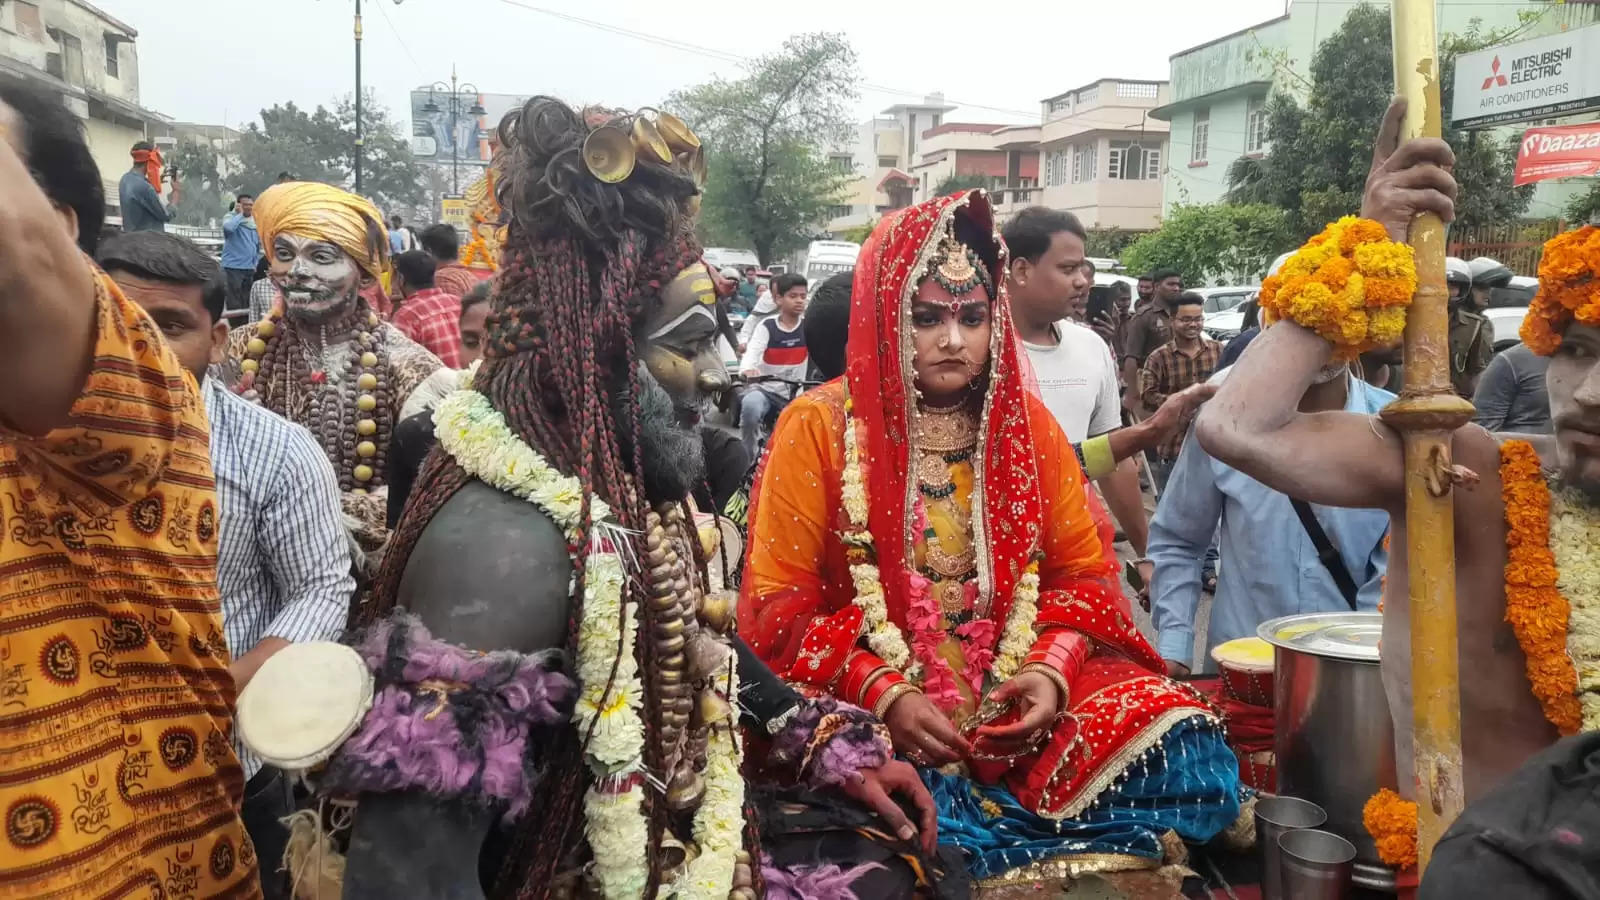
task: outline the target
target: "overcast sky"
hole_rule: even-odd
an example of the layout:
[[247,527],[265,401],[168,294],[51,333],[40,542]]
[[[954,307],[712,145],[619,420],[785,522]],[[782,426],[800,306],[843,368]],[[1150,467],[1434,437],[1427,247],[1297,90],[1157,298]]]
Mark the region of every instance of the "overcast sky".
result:
[[[952,116],[964,121],[1036,121],[1039,100],[1101,77],[1166,78],[1171,53],[1280,15],[1284,0],[1237,0],[1208,4],[1171,0],[1083,3],[1070,0],[1010,0],[992,5],[933,0],[919,7],[889,0],[692,0],[675,2],[526,0],[364,0],[363,78],[402,120],[408,119],[408,90],[449,76],[454,62],[462,79],[489,93],[552,93],[573,101],[632,107],[659,103],[672,89],[739,71],[736,58],[775,50],[789,33],[822,30],[844,32],[860,55],[863,78],[860,118],[936,90],[963,107]],[[142,104],[180,120],[237,125],[254,119],[261,108],[289,100],[310,108],[353,91],[352,0],[93,0],[96,4],[138,30]],[[561,19],[550,12],[589,19],[593,25]],[[648,34],[655,43],[608,29]]]

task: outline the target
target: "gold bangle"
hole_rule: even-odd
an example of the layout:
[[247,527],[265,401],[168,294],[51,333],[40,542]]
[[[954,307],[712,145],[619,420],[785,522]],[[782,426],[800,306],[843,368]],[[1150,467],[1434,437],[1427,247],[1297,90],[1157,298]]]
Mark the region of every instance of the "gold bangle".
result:
[[1058,670],[1046,664],[1035,662],[1025,664],[1018,672],[1037,672],[1046,676],[1060,689],[1062,700],[1058,713],[1066,710],[1070,701],[1070,688],[1065,675]]
[[909,682],[902,682],[889,687],[875,705],[873,711],[874,716],[882,721],[893,703],[905,695],[911,693],[921,693],[920,689]]

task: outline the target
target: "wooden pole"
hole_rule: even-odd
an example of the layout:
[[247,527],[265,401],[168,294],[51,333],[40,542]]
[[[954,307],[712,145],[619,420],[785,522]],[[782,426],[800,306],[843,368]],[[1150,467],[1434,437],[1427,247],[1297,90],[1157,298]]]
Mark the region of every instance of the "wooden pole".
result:
[[[1454,392],[1449,376],[1448,291],[1445,278],[1446,228],[1437,215],[1425,214],[1412,221],[1408,240],[1415,249],[1419,283],[1404,335],[1405,384],[1401,397],[1382,412],[1382,419],[1403,435],[1407,474],[1406,505],[1415,773],[1419,811],[1419,872],[1426,867],[1433,847],[1464,806],[1460,725],[1459,682],[1450,437],[1472,416],[1473,407]],[[1398,93],[1409,101],[1401,140],[1440,136],[1442,123],[1434,0],[1392,0],[1394,67]]]

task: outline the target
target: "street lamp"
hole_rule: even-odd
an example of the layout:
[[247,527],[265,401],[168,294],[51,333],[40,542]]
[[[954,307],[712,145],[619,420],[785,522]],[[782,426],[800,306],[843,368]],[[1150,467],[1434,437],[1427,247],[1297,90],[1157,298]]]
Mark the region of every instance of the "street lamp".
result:
[[[452,194],[459,195],[459,146],[457,120],[463,112],[476,119],[488,113],[478,100],[479,89],[471,83],[458,83],[456,72],[453,64],[450,83],[436,82],[429,87],[429,99],[423,107],[423,113],[437,114],[443,110],[434,99],[435,91],[448,91],[448,105],[450,117],[449,129],[452,157]],[[462,90],[473,98],[471,106],[463,110]]]
[[[363,107],[362,84],[362,50],[363,30],[361,10],[361,0],[355,0],[354,31],[355,66],[355,136],[353,158],[354,193],[360,194],[362,189],[362,160],[364,153],[364,142],[362,116]],[[398,7],[404,0],[392,0]]]

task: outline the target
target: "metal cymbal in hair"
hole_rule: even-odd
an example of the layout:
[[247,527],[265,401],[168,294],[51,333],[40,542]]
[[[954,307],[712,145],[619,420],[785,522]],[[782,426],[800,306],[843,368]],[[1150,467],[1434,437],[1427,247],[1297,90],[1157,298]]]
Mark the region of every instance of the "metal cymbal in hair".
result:
[[665,112],[657,112],[655,122],[656,127],[671,149],[676,152],[690,151],[699,148],[701,144],[700,139],[680,118]]
[[643,116],[634,118],[631,137],[637,154],[647,160],[661,164],[670,164],[673,158],[671,151],[656,126]]
[[586,139],[583,146],[583,158],[586,166],[592,175],[603,182],[615,184],[625,180],[631,175],[636,165],[637,153],[628,133],[617,127],[608,125],[595,129]]

